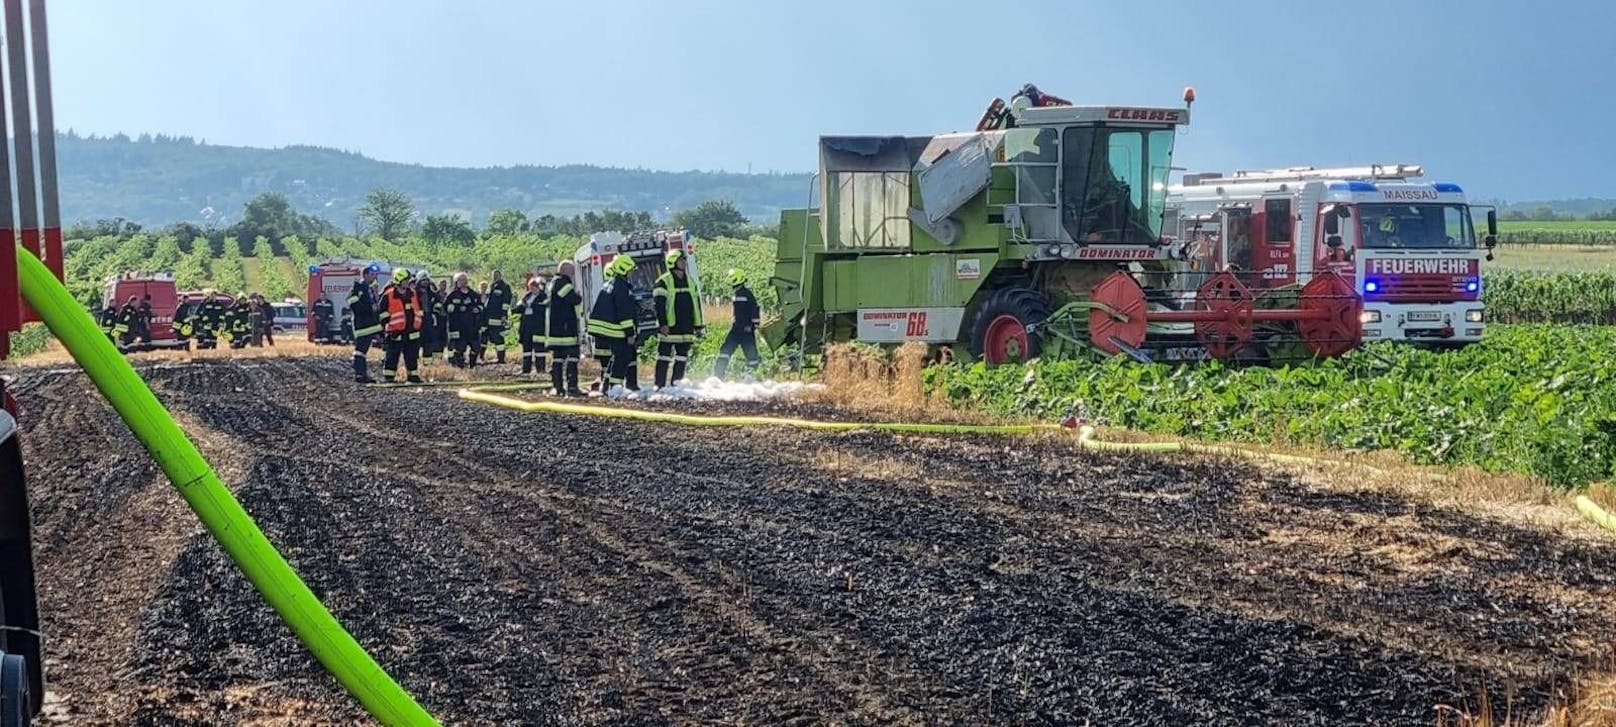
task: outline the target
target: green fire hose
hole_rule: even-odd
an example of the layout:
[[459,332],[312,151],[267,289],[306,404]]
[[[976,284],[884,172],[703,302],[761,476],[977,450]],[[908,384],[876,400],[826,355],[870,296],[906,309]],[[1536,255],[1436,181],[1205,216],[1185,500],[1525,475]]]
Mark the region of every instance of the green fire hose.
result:
[[146,384],[40,259],[19,246],[18,253],[21,293],[140,440],[210,532],[269,603],[332,675],[382,724],[410,726],[438,724],[366,651],[322,604],[260,530]]

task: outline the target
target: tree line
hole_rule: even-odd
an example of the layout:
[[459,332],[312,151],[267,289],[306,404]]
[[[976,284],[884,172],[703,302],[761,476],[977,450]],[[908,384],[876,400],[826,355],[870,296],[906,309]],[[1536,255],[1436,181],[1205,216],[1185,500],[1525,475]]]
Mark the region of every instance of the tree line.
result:
[[[533,215],[517,209],[501,209],[491,212],[480,227],[462,215],[447,213],[421,215],[412,199],[396,189],[379,188],[368,194],[359,212],[360,229],[355,230],[355,236],[371,235],[394,242],[416,233],[432,245],[473,246],[479,239],[524,234],[579,237],[606,231],[628,232],[666,226],[688,229],[699,239],[746,238],[755,235],[773,236],[774,228],[753,225],[733,202],[715,199],[675,213],[664,226],[647,211],[606,210],[588,211],[575,216]],[[268,239],[273,256],[287,256],[282,240],[289,238],[309,240],[340,237],[344,234],[325,218],[297,212],[285,195],[268,191],[248,200],[238,221],[224,227],[210,227],[184,220],[152,231],[123,217],[76,222],[63,232],[66,239],[128,238],[138,234],[149,234],[155,238],[173,238],[188,252],[199,240],[205,243],[216,257],[224,255],[227,240],[236,247],[235,254],[254,255],[255,240]]]

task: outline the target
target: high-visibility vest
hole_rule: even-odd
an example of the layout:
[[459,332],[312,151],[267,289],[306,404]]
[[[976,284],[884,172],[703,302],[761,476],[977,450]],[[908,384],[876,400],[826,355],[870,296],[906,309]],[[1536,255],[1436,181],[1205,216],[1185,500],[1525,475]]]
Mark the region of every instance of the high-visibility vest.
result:
[[390,284],[384,289],[382,296],[384,304],[382,314],[384,318],[384,332],[390,335],[395,335],[408,333],[417,338],[422,328],[422,315],[413,291],[406,288],[402,289]]

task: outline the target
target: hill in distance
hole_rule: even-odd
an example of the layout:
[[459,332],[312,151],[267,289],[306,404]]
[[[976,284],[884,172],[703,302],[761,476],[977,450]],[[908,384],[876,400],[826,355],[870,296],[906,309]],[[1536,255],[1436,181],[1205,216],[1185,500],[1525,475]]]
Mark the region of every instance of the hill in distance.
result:
[[310,146],[292,146],[274,149],[211,145],[187,137],[151,136],[83,137],[70,132],[57,134],[63,223],[120,217],[149,227],[181,221],[212,222],[222,227],[238,219],[246,201],[263,192],[280,192],[301,212],[322,216],[340,229],[352,230],[364,196],[377,187],[393,187],[411,197],[421,214],[459,213],[480,227],[492,210],[511,208],[533,215],[567,216],[607,209],[649,212],[660,220],[711,199],[728,199],[755,222],[774,222],[781,208],[803,205],[806,197],[809,174],[747,174],[690,171],[676,172],[607,168],[581,165],[474,168],[433,167],[375,160],[353,152]]
[[[777,220],[779,210],[805,204],[809,174],[748,174],[692,171],[676,172],[597,167],[588,165],[457,168],[381,161],[338,149],[298,145],[274,149],[212,145],[190,138],[158,135],[87,137],[68,132],[57,135],[64,223],[121,217],[150,227],[185,221],[224,227],[238,219],[246,201],[265,191],[284,194],[298,211],[323,217],[340,229],[352,230],[364,196],[377,187],[393,187],[411,197],[421,214],[458,213],[480,227],[491,211],[508,208],[523,211],[531,218],[546,214],[563,217],[607,209],[648,212],[660,220],[707,200],[728,199],[756,223],[769,224]],[[1581,218],[1616,208],[1616,199],[1580,199],[1500,203],[1501,212],[1533,213],[1547,206],[1556,214]]]

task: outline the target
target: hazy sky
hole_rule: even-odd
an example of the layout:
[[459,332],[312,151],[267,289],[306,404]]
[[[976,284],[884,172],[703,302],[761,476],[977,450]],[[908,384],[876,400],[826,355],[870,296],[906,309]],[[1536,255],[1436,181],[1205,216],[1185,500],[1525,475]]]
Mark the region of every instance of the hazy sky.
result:
[[58,125],[84,132],[164,132],[199,136],[212,143],[267,146],[304,143],[353,149],[381,159],[439,165],[588,163],[657,169],[810,170],[820,133],[934,133],[971,128],[988,101],[1028,82],[1081,103],[1175,105],[1185,84],[1199,91],[1191,126],[1179,138],[1175,164],[1197,170],[1396,161],[1423,163],[1431,174],[1463,184],[1474,195],[1524,199],[1616,194],[1616,2],[1365,0],[1351,3],[1025,0],[898,2],[735,0],[594,0],[590,2],[459,0],[49,0]]

